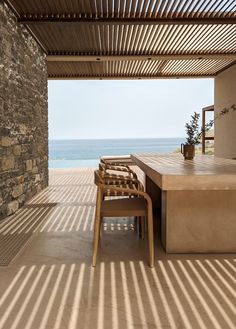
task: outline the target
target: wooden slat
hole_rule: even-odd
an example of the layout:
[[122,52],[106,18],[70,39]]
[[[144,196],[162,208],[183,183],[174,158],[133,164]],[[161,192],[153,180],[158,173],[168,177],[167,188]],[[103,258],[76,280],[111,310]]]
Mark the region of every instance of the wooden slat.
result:
[[[100,57],[102,61],[109,60],[117,60],[117,59],[130,61],[135,60],[144,60],[148,58],[164,60],[167,59],[196,59],[200,58],[207,59],[214,59],[235,58],[236,40],[236,28],[234,25],[228,26],[224,25],[220,26],[165,26],[138,26],[132,25],[126,26],[122,25],[106,26],[91,25],[87,26],[81,26],[79,31],[77,28],[70,27],[57,29],[53,26],[47,28],[51,32],[45,35],[43,27],[38,26],[33,28],[36,34],[42,36],[42,40],[47,43],[49,55],[60,55],[56,60],[87,61],[96,61],[96,57]],[[60,51],[59,44],[64,51]],[[66,56],[63,60],[63,55]]]

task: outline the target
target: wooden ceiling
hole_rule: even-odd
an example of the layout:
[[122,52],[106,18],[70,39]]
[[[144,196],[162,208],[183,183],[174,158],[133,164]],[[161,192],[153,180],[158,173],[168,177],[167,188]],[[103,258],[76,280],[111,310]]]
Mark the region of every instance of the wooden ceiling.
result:
[[130,79],[153,78],[206,77],[213,77],[228,67],[236,63],[236,0],[230,0],[71,0],[12,0],[6,1],[16,14],[19,21],[27,27],[47,54],[48,74],[49,79]]

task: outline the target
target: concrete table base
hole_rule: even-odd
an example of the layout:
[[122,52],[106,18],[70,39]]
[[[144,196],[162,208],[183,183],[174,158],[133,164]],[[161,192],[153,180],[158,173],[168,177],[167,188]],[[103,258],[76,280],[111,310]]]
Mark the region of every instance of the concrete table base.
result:
[[236,191],[162,191],[162,242],[166,252],[175,253],[210,252],[236,252]]
[[170,155],[143,154],[139,155],[132,155],[132,159],[144,172],[146,176],[146,190],[151,197],[153,202],[153,207],[161,210],[161,241],[167,253],[221,253],[236,252],[236,162],[232,160],[217,158],[212,156],[198,156],[192,161],[185,161],[180,155]]

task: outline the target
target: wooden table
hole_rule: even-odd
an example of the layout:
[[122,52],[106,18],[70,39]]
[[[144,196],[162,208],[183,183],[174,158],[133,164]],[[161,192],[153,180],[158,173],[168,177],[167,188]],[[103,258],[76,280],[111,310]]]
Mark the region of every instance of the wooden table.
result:
[[204,155],[200,156],[196,156],[194,160],[184,160],[182,155],[172,154],[165,155],[149,154],[132,154],[132,159],[144,172],[146,176],[146,189],[152,198],[154,207],[161,207],[161,237],[164,248],[167,252],[176,253],[199,252],[236,252],[236,161]]

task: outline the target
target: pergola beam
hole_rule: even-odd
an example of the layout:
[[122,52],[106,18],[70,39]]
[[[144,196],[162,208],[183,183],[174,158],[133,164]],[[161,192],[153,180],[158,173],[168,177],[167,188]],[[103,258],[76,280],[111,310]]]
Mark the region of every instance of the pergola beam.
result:
[[30,24],[51,23],[70,23],[77,24],[108,25],[204,25],[211,25],[236,24],[236,18],[233,12],[231,16],[221,17],[199,17],[195,18],[191,17],[187,18],[188,17],[156,18],[130,18],[132,17],[126,18],[127,17],[122,18],[112,17],[108,18],[104,17],[87,17],[75,14],[29,14],[21,15],[18,19],[19,22],[30,25]]
[[214,78],[215,76],[214,74],[204,75],[181,75],[183,74],[177,75],[172,75],[164,76],[166,75],[142,76],[113,76],[99,76],[93,75],[89,76],[71,75],[62,75],[64,74],[56,75],[50,75],[49,73],[48,78],[50,80],[142,80],[163,79],[181,79],[210,78]]
[[53,54],[47,55],[47,61],[50,62],[90,62],[119,61],[132,61],[155,60],[199,60],[203,59],[210,60],[216,60],[229,59],[236,60],[236,54],[226,53],[227,54],[222,53],[212,54],[203,54],[199,53],[197,54],[175,54],[141,55],[101,55],[103,56],[97,55],[63,55],[59,54],[55,55]]

